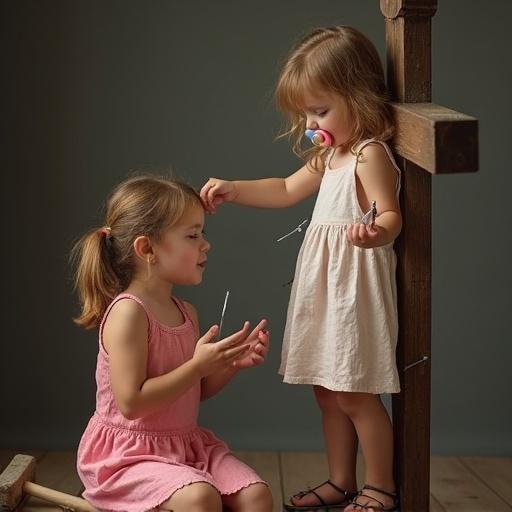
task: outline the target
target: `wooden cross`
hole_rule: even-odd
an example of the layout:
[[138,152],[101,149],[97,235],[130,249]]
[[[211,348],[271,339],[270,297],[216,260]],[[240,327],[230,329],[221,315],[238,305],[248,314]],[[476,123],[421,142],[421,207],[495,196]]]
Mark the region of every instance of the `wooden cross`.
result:
[[398,293],[399,335],[397,356],[402,392],[392,396],[395,451],[395,475],[401,498],[401,512],[429,512],[430,460],[430,411],[431,261],[431,175],[442,173],[475,172],[478,166],[478,123],[476,119],[431,103],[431,19],[437,10],[437,0],[380,0],[380,9],[385,18],[386,32],[388,87],[395,101],[393,105],[397,126],[397,133],[393,143],[398,163],[403,171],[403,185],[401,199],[403,218],[403,230],[396,244],[398,260],[397,277]]

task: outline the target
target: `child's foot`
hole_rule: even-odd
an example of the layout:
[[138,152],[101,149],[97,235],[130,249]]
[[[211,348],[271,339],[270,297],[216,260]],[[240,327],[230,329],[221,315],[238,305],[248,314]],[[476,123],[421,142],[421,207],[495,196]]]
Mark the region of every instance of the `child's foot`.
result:
[[384,490],[368,485],[364,485],[361,491],[358,492],[351,502],[351,504],[346,507],[345,512],[393,512],[398,511],[398,498],[395,492]]
[[299,492],[290,498],[291,505],[285,505],[285,509],[289,511],[298,511],[306,508],[309,510],[322,510],[326,505],[335,506],[341,509],[348,505],[356,494],[354,491],[347,491],[329,480],[314,488]]

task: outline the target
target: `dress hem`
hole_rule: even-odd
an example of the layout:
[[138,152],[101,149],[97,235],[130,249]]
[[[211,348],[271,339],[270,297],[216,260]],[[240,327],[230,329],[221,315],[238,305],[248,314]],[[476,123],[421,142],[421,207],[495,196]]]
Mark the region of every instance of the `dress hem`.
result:
[[234,494],[252,485],[259,483],[261,483],[265,485],[270,488],[269,484],[266,481],[262,480],[253,480],[255,481],[251,481],[239,486],[233,490],[232,491],[220,492],[221,496],[226,496]]
[[[244,483],[231,491],[223,492],[215,486],[211,481],[205,480],[197,479],[199,480],[193,480],[189,482],[184,483],[177,487],[169,494],[169,493],[154,506],[147,510],[149,512],[153,510],[158,509],[160,505],[171,498],[176,492],[189,485],[196,483],[206,483],[210,485],[222,496],[227,496],[238,492],[254,484],[258,483],[262,483],[268,487],[269,487],[269,484],[263,480],[256,480]],[[131,510],[126,512],[132,512]]]
[[287,376],[280,372],[279,373],[283,378],[283,382],[289,384],[299,384],[318,385],[330,390],[338,392],[357,392],[375,394],[393,394],[400,393],[400,388],[393,385],[387,386],[357,386],[353,384],[343,384],[336,386],[334,386],[330,383],[320,378],[314,377],[299,377]]
[[[221,496],[226,496],[234,494],[254,484],[261,483],[269,487],[269,485],[266,481],[259,479],[244,482],[233,489],[223,491],[216,487],[214,483],[203,477],[199,477],[196,479],[191,479],[181,483],[174,488],[169,489],[159,498],[150,502],[151,503],[141,511],[145,512],[151,512],[159,509],[162,504],[168,500],[178,491],[189,485],[197,483],[206,483],[213,487]],[[118,510],[122,510],[124,512],[140,512],[142,509],[128,506],[123,506],[120,508],[106,508],[103,506],[99,506],[99,502],[94,503],[94,500],[88,499],[87,501],[99,511],[117,512]]]

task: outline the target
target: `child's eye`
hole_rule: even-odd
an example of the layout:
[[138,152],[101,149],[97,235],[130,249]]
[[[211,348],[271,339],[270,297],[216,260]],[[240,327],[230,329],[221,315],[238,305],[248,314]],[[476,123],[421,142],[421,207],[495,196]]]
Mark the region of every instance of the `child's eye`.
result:
[[[194,235],[189,235],[188,238],[195,239],[199,238],[199,234],[192,234]],[[206,234],[206,232],[204,231],[202,231],[201,234],[204,238]]]
[[326,110],[324,111],[319,112],[316,114],[320,117],[324,117],[328,112],[328,110]]

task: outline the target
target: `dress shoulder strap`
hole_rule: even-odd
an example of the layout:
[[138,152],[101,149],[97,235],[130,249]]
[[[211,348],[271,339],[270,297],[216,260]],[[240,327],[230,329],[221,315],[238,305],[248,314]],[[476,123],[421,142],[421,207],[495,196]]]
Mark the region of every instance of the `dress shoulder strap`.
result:
[[190,323],[194,328],[194,329],[199,335],[199,327],[196,323],[195,319],[191,316],[188,309],[185,304],[185,302],[181,299],[177,297],[173,296],[172,298],[180,310],[184,317],[186,321],[190,322]]
[[335,152],[336,148],[334,146],[325,153],[324,166],[324,171],[327,170],[331,170],[330,165],[330,163]]
[[371,143],[377,143],[383,146],[386,151],[387,155],[393,166],[397,172],[396,193],[398,195],[400,191],[401,185],[401,171],[396,162],[391,150],[386,142],[373,138],[364,140],[357,145],[356,152],[356,159],[358,159],[360,153],[364,147]]

